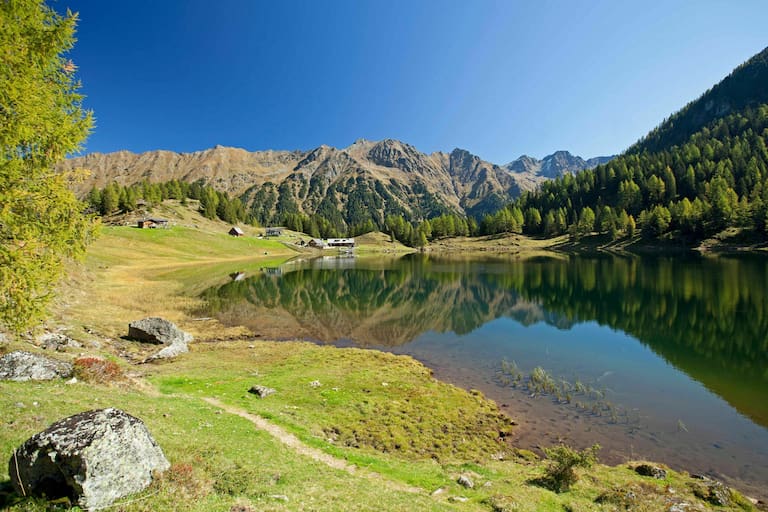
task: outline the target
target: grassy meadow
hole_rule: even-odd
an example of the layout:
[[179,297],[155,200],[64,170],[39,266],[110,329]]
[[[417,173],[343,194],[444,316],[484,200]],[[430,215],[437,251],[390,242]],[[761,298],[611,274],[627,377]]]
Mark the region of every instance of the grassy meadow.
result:
[[[74,268],[47,328],[60,329],[84,345],[52,355],[68,360],[85,354],[105,357],[119,365],[119,375],[82,375],[77,384],[60,381],[32,383],[0,382],[0,452],[7,458],[18,444],[62,417],[93,408],[116,407],[143,419],[172,464],[145,492],[119,500],[112,509],[126,511],[219,510],[230,511],[464,510],[468,511],[665,510],[682,503],[678,510],[753,510],[751,503],[734,492],[728,506],[713,506],[704,482],[670,470],[663,480],[636,475],[630,463],[615,467],[599,465],[579,470],[580,480],[567,492],[555,492],[546,486],[547,461],[514,446],[514,422],[481,394],[436,381],[427,368],[410,358],[370,350],[324,347],[302,342],[275,342],[251,339],[243,328],[225,328],[214,320],[194,318],[200,290],[228,279],[229,272],[257,272],[298,255],[279,240],[228,237],[225,230],[178,226],[165,230],[143,230],[127,227],[106,227],[91,248],[84,266]],[[197,337],[188,353],[172,361],[136,365],[145,349],[120,337],[126,335],[128,321],[162,315]],[[70,508],[66,501],[53,504],[18,497],[11,491],[6,464],[0,464],[0,509],[38,511]],[[0,344],[0,352],[18,349],[42,351],[21,339]],[[256,383],[277,390],[262,400],[247,390]],[[471,489],[456,483],[461,474],[475,484]]]

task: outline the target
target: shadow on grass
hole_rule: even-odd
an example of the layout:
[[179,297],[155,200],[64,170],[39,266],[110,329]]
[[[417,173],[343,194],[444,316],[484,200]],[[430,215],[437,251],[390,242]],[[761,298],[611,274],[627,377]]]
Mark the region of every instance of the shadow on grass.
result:
[[23,501],[24,498],[18,494],[13,487],[10,480],[0,482],[0,510],[4,510]]
[[44,498],[36,497],[25,497],[18,494],[14,488],[10,480],[0,481],[0,510],[7,510],[14,506],[21,505],[23,510],[43,510],[49,512],[62,510],[70,510],[73,505],[69,497],[64,497],[51,501]]
[[532,478],[526,481],[526,484],[544,488],[557,493],[561,492],[560,488],[554,480],[550,477],[542,476],[543,477]]

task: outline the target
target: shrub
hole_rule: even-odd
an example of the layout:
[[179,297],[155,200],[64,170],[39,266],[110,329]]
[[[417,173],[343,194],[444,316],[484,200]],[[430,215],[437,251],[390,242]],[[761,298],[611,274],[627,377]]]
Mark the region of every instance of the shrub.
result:
[[111,361],[97,357],[90,356],[78,358],[74,362],[74,368],[75,376],[79,379],[87,382],[102,383],[107,383],[119,380],[123,377],[123,372],[117,364]]
[[571,485],[578,481],[578,476],[574,469],[578,467],[589,468],[597,462],[597,456],[600,446],[597,444],[580,452],[568,446],[562,444],[551,448],[543,449],[548,459],[548,466],[546,472],[546,479],[549,487],[556,492],[564,492],[569,490]]

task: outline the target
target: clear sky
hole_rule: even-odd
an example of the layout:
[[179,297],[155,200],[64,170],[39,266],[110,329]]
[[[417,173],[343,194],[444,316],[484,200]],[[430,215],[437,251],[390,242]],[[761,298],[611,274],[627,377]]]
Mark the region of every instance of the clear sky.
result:
[[218,144],[249,149],[310,149],[322,144],[343,148],[360,138],[404,140],[423,152],[464,148],[491,162],[505,163],[525,153],[539,158],[562,148],[585,157],[619,153],[667,117],[727,75],[735,67],[768,45],[768,0],[686,0],[642,1],[612,0],[408,0],[225,0],[153,1],[48,0],[55,9],[79,11],[78,41],[72,53],[86,95],[85,106],[95,112],[96,127],[86,144],[86,152],[169,150],[184,152],[202,150]]

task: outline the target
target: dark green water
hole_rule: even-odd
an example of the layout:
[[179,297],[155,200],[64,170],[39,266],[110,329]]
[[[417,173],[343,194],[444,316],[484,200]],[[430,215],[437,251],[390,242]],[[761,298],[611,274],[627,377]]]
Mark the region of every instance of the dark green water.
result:
[[[244,325],[268,339],[307,339],[344,346],[363,346],[412,355],[434,369],[437,377],[465,387],[481,389],[521,422],[516,444],[531,447],[563,441],[578,445],[600,442],[603,460],[614,463],[640,458],[660,460],[680,469],[711,474],[764,498],[768,487],[768,258],[667,258],[573,257],[565,259],[511,260],[452,260],[414,255],[397,260],[323,259],[295,263],[206,290],[207,314],[231,325]],[[510,366],[526,376],[539,366],[565,388],[577,381],[595,390],[599,398],[576,393],[568,399],[511,385]]]

